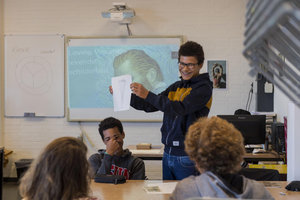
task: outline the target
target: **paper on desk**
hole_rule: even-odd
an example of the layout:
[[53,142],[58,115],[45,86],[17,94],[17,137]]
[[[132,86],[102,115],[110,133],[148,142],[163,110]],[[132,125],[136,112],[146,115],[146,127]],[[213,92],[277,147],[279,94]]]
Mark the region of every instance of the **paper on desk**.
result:
[[263,183],[265,187],[274,188],[281,188],[281,184],[277,182],[267,181],[263,181]]
[[177,184],[177,182],[169,182],[167,183],[156,183],[146,184],[148,185],[144,187],[144,188],[148,194],[171,194],[174,190]]
[[132,79],[131,75],[121,75],[123,76],[112,77],[112,83],[113,93],[114,111],[122,111],[129,110],[130,106],[130,101],[131,95],[130,84],[132,83]]

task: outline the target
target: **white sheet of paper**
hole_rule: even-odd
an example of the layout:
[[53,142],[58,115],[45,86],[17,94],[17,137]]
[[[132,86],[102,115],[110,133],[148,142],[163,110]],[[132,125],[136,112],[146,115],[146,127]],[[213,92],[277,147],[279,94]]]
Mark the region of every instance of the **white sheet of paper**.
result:
[[129,110],[130,106],[130,101],[131,95],[130,84],[132,83],[132,79],[131,75],[121,75],[123,76],[112,77],[112,83],[113,93],[114,111],[122,111]]
[[178,182],[170,182],[166,183],[153,183],[147,184],[144,188],[148,194],[171,194],[174,190]]

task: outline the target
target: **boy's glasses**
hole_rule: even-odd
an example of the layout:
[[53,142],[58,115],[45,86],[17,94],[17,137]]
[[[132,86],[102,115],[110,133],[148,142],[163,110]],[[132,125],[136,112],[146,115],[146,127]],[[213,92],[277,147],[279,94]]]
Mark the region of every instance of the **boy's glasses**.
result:
[[191,70],[193,70],[197,65],[198,67],[198,63],[189,63],[179,62],[178,65],[179,63],[179,68],[182,69],[185,67],[186,67]]

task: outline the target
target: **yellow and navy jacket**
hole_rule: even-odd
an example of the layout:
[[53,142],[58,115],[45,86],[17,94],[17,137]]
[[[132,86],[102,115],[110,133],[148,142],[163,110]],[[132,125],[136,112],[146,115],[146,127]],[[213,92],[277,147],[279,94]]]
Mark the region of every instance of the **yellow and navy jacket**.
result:
[[181,156],[187,155],[184,149],[184,141],[186,133],[190,125],[198,119],[199,117],[208,116],[212,102],[212,95],[213,85],[209,78],[208,73],[204,73],[187,80],[181,80],[174,83],[161,93],[157,95],[151,92],[150,91],[145,100],[133,94],[131,95],[131,106],[138,110],[143,110],[146,112],[152,112],[160,110],[164,113],[163,118],[163,123],[161,129],[162,137],[161,141],[165,146],[165,152],[172,155]]

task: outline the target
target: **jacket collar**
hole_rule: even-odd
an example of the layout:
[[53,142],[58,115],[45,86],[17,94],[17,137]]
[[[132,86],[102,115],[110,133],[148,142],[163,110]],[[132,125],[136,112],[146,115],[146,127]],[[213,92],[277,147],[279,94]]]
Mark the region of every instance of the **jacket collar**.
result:
[[184,83],[192,83],[200,81],[198,80],[209,78],[209,77],[208,73],[202,73],[196,76],[191,78],[192,79],[187,80],[183,80],[181,76],[180,77],[181,81]]

